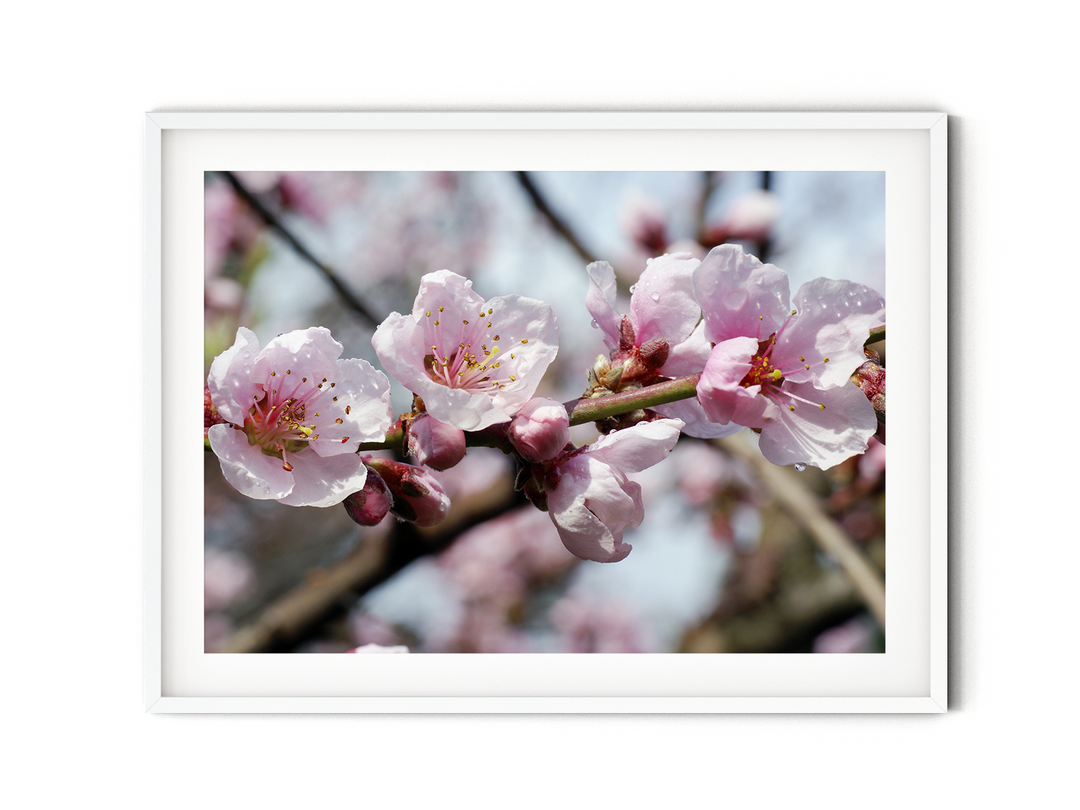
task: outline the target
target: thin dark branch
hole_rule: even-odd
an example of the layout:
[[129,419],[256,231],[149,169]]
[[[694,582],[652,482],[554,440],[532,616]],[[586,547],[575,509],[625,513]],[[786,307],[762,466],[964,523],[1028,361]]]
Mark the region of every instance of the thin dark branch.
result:
[[522,493],[510,492],[508,487],[489,493],[480,501],[463,508],[458,504],[444,523],[434,529],[422,530],[409,523],[397,523],[387,536],[361,538],[352,553],[329,568],[310,574],[296,587],[265,608],[254,622],[239,629],[221,651],[232,653],[261,652],[291,652],[300,644],[312,638],[328,623],[347,614],[360,597],[420,558],[440,553],[450,547],[456,539],[469,529],[527,503]]
[[556,213],[552,209],[527,172],[519,171],[515,175],[523,190],[527,193],[536,209],[546,218],[554,230],[561,235],[586,263],[596,262],[596,257],[590,252],[564,220]]
[[355,296],[340,280],[334,270],[319,260],[255,195],[250,192],[232,172],[222,170],[220,173],[229,183],[235,192],[254,212],[263,222],[280,236],[303,258],[322,273],[349,307],[372,327],[378,326],[380,320],[373,315],[364,303]]

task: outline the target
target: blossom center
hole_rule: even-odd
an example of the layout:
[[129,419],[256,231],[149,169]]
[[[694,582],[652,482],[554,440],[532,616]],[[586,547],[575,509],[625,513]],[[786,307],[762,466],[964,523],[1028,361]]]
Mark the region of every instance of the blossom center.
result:
[[[308,377],[301,377],[294,382],[292,370],[288,368],[282,376],[273,370],[263,386],[264,391],[261,397],[257,394],[253,396],[254,404],[249,410],[243,428],[251,445],[260,447],[262,453],[282,459],[285,471],[293,471],[288,456],[303,451],[311,442],[320,440],[319,423],[323,418],[320,408],[327,406],[333,408],[338,398],[333,393],[336,384],[324,378],[319,382],[309,382]],[[345,406],[345,414],[349,412],[351,406]],[[343,424],[340,417],[332,421]],[[342,443],[349,441],[347,436]]]
[[774,367],[770,359],[772,348],[775,344],[775,333],[768,340],[759,342],[758,351],[751,360],[751,368],[740,382],[741,387],[748,387],[756,385],[763,386],[769,385],[778,386],[783,380],[783,372],[778,368]]
[[512,372],[516,365],[517,354],[528,339],[499,334],[494,322],[498,318],[493,308],[481,309],[476,318],[463,318],[459,321],[448,324],[444,307],[439,307],[437,311],[426,311],[425,320],[429,351],[424,358],[424,367],[431,379],[448,387],[476,392],[505,388],[519,379]]
[[[826,405],[805,398],[796,394],[783,385],[786,375],[799,370],[809,371],[812,366],[805,356],[798,356],[797,362],[792,358],[783,361],[772,356],[779,336],[797,314],[794,309],[777,332],[772,334],[765,340],[759,342],[757,351],[750,361],[750,369],[739,383],[743,387],[760,386],[760,393],[778,406],[794,412],[799,404],[811,406],[823,411]],[[820,363],[828,363],[829,359],[823,356]]]

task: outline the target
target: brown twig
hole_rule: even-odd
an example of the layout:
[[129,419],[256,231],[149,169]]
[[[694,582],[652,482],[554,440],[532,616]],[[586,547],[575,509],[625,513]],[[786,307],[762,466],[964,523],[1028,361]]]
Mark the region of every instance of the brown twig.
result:
[[314,255],[253,193],[249,191],[233,173],[228,171],[220,171],[221,176],[228,182],[235,192],[253,211],[263,222],[280,236],[303,258],[322,273],[349,307],[372,327],[377,327],[381,320],[376,318],[362,301],[353,294],[341,281],[334,270],[318,259]]
[[588,250],[570,227],[550,206],[527,172],[518,170],[515,175],[519,183],[530,198],[537,211],[544,216],[552,227],[578,254],[587,264],[596,261],[596,257]]
[[766,460],[748,439],[746,431],[729,438],[715,441],[719,447],[751,464],[781,505],[807,532],[821,550],[833,557],[844,571],[865,604],[883,629],[885,627],[885,586],[884,579],[835,521],[828,517],[818,504],[814,496],[794,477],[798,473],[775,465]]
[[465,531],[525,503],[524,497],[511,491],[508,485],[494,488],[471,499],[457,499],[446,521],[433,529],[422,530],[409,523],[399,523],[387,534],[363,537],[351,553],[331,567],[312,572],[296,587],[266,607],[254,622],[239,629],[220,652],[237,653],[290,651],[330,621],[345,614],[355,605],[358,598],[420,558],[444,551]]

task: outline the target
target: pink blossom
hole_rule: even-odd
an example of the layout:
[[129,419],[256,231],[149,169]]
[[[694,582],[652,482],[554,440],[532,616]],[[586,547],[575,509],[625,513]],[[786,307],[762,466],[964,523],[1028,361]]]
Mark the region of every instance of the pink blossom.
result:
[[440,422],[425,412],[406,422],[405,431],[405,445],[410,455],[416,458],[419,464],[441,471],[454,467],[462,460],[466,453],[466,440],[462,429]]
[[[616,285],[614,269],[606,262],[595,262],[589,265],[590,287],[586,300],[586,305],[613,356],[613,362],[623,362],[623,382],[641,373],[673,378],[702,372],[712,347],[705,337],[701,309],[694,295],[692,275],[701,262],[688,252],[667,254],[647,261],[645,270],[631,290],[630,315],[620,315],[616,308]],[[686,434],[701,438],[717,438],[737,432],[737,427],[719,424],[707,418],[696,400],[688,399],[653,408],[666,417],[682,419]]]
[[440,421],[470,432],[510,420],[532,395],[557,351],[557,323],[549,304],[512,294],[485,301],[472,290],[472,281],[446,270],[424,275],[411,314],[393,313],[379,326],[371,342],[387,372],[422,399],[428,413]]
[[368,471],[357,454],[359,443],[383,439],[392,421],[389,380],[363,359],[338,359],[343,349],[326,328],[314,327],[277,336],[261,351],[255,334],[240,326],[234,345],[214,360],[207,382],[214,406],[226,422],[209,427],[207,434],[214,452],[218,455],[225,478],[242,493],[255,499],[273,499],[291,506],[330,506],[340,503],[346,496],[363,488]]
[[865,450],[877,424],[872,405],[849,380],[850,373],[863,362],[863,343],[872,327],[884,322],[884,299],[874,291],[850,282],[819,279],[803,284],[790,305],[787,275],[776,266],[764,264],[735,245],[715,247],[694,273],[694,286],[705,315],[705,335],[714,345],[697,388],[697,398],[710,420],[761,430],[759,446],[767,459],[777,464],[809,464],[825,469]]
[[639,526],[644,516],[640,485],[626,479],[627,474],[644,470],[665,458],[678,440],[683,423],[676,419],[661,419],[655,421],[638,423],[632,427],[602,436],[593,444],[557,463],[558,485],[546,495],[549,514],[566,548],[579,558],[601,562],[614,562],[624,559],[633,548],[621,539],[626,526]]
[[537,397],[528,401],[513,420],[507,432],[508,437],[516,449],[527,461],[538,462],[545,461],[553,458],[565,449],[570,440],[569,433],[569,418],[563,404],[548,398]]

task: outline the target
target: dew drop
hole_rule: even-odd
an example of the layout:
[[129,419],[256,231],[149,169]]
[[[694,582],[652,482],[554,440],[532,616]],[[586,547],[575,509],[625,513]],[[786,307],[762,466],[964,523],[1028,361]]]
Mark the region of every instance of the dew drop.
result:
[[599,328],[599,324],[598,323],[594,318],[591,322],[591,326],[594,328]]
[[655,292],[651,294],[651,297],[654,302],[657,302],[659,299],[659,294]]
[[798,462],[793,465],[795,470],[798,472],[801,472],[805,470],[808,464],[802,462]]
[[635,284],[629,288],[629,291],[632,295],[636,290],[637,285]]
[[730,310],[737,311],[743,308],[749,299],[749,293],[744,289],[740,289],[729,290],[723,297],[723,304]]

